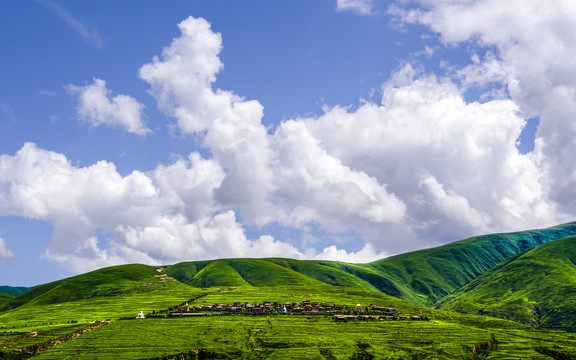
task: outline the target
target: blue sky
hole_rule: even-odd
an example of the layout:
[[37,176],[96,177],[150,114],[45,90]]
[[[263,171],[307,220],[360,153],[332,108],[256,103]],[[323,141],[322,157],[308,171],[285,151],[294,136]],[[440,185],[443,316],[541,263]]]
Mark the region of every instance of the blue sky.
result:
[[0,84],[0,255],[1,285],[28,286],[104,266],[133,262],[160,264],[210,258],[279,256],[364,262],[411,250],[434,246],[479,234],[548,226],[574,219],[573,111],[576,107],[576,61],[573,18],[576,7],[566,0],[543,5],[536,1],[391,1],[348,0],[330,1],[173,1],[168,4],[145,0],[116,2],[41,0],[0,3],[1,29]]

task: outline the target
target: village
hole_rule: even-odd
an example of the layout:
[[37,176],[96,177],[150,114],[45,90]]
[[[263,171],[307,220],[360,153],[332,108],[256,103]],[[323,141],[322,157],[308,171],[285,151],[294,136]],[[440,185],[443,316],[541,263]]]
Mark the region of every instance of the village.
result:
[[308,299],[301,302],[271,302],[265,301],[261,303],[240,302],[236,302],[229,304],[211,304],[191,306],[187,303],[170,312],[170,316],[175,317],[222,315],[274,315],[278,314],[297,315],[332,315],[335,321],[360,320],[366,319],[375,320],[427,320],[422,314],[407,316],[399,312],[394,308],[383,307],[371,304],[370,306],[364,307],[360,304],[349,307],[342,305],[327,304],[320,302],[312,302]]

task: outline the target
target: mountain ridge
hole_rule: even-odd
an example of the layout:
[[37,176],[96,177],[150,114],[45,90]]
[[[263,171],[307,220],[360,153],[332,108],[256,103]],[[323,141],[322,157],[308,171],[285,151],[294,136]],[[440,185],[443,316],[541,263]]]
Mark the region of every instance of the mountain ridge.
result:
[[158,266],[135,264],[111,267],[38,286],[20,295],[4,297],[0,302],[0,311],[5,311],[29,303],[55,303],[72,301],[95,297],[112,296],[132,291],[141,291],[142,284],[156,281],[158,276],[166,276],[194,288],[225,287],[300,286],[304,287],[331,286],[353,288],[384,293],[420,306],[431,307],[442,299],[512,256],[545,243],[568,236],[576,235],[576,221],[548,228],[508,233],[482,235],[436,247],[402,254],[364,264],[322,260],[299,260],[280,258],[246,258],[224,259],[183,262],[162,267],[161,274]]

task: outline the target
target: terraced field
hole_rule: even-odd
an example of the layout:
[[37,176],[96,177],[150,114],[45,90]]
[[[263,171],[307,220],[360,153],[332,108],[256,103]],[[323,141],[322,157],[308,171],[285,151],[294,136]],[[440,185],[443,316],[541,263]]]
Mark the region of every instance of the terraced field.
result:
[[246,317],[232,316],[218,316],[199,318],[151,319],[116,321],[42,352],[37,359],[131,359],[168,358],[177,354],[202,355],[206,358],[264,359],[349,359],[362,349],[376,358],[413,359],[433,358],[438,359],[464,358],[475,344],[489,341],[493,335],[498,342],[498,348],[490,353],[493,359],[550,359],[533,349],[538,348],[552,349],[566,355],[573,355],[576,347],[576,336],[560,333],[537,331],[504,321],[492,321],[485,323],[475,317],[456,317],[449,319],[426,321],[363,321],[335,322],[328,317],[286,316],[279,315]]

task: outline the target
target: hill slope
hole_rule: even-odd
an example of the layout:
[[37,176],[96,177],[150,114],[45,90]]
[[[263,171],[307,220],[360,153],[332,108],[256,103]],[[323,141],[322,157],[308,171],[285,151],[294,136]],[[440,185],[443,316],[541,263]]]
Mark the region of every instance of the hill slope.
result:
[[137,264],[105,268],[46,284],[40,285],[20,295],[7,299],[0,307],[0,312],[16,308],[26,304],[33,305],[53,304],[105,297],[116,296],[136,292],[145,292],[160,287],[177,287],[183,285],[175,281],[164,281],[157,271],[157,267]]
[[270,258],[266,259],[224,259],[209,261],[179,263],[165,268],[164,273],[184,283],[198,287],[231,286],[278,286],[283,285],[316,286],[323,284],[338,286],[354,287],[377,291],[377,289],[369,283],[347,272],[338,269],[339,266],[355,266],[351,264],[325,261],[312,261],[277,258]]
[[[136,264],[106,268],[36,287],[16,297],[4,296],[0,299],[0,312],[29,304],[52,304],[144,292],[151,290],[146,284],[159,285],[187,292],[209,287],[250,287],[295,286],[312,288],[325,285],[353,288],[384,293],[410,302],[419,306],[430,306],[511,256],[552,240],[576,234],[576,223],[569,223],[546,229],[480,236],[438,247],[395,256],[366,264],[355,264],[332,261],[309,260],[305,261],[278,258],[258,259],[225,259],[206,261],[187,262],[168,266],[159,274],[157,267]],[[163,282],[164,277],[179,280]]]
[[241,286],[267,286],[290,285],[315,286],[321,283],[336,286],[346,286],[378,291],[421,305],[431,306],[439,300],[477,277],[504,260],[513,255],[533,247],[565,236],[576,235],[576,223],[569,223],[551,228],[511,233],[480,236],[438,247],[395,256],[366,264],[355,264],[332,261],[302,261],[278,258],[258,259],[225,259],[209,261],[186,262],[168,266],[164,272],[170,276],[186,284],[198,287]]
[[370,268],[374,269],[399,286],[411,289],[411,296],[416,299],[418,303],[430,306],[449,294],[471,281],[509,257],[513,255],[547,242],[568,236],[576,235],[576,221],[545,229],[489,235],[475,237],[434,248],[417,251],[387,258],[368,264]]
[[445,298],[438,303],[437,307],[446,310],[452,310],[460,312],[483,314],[532,324],[547,328],[576,330],[576,268],[576,235],[549,242],[512,257]]

